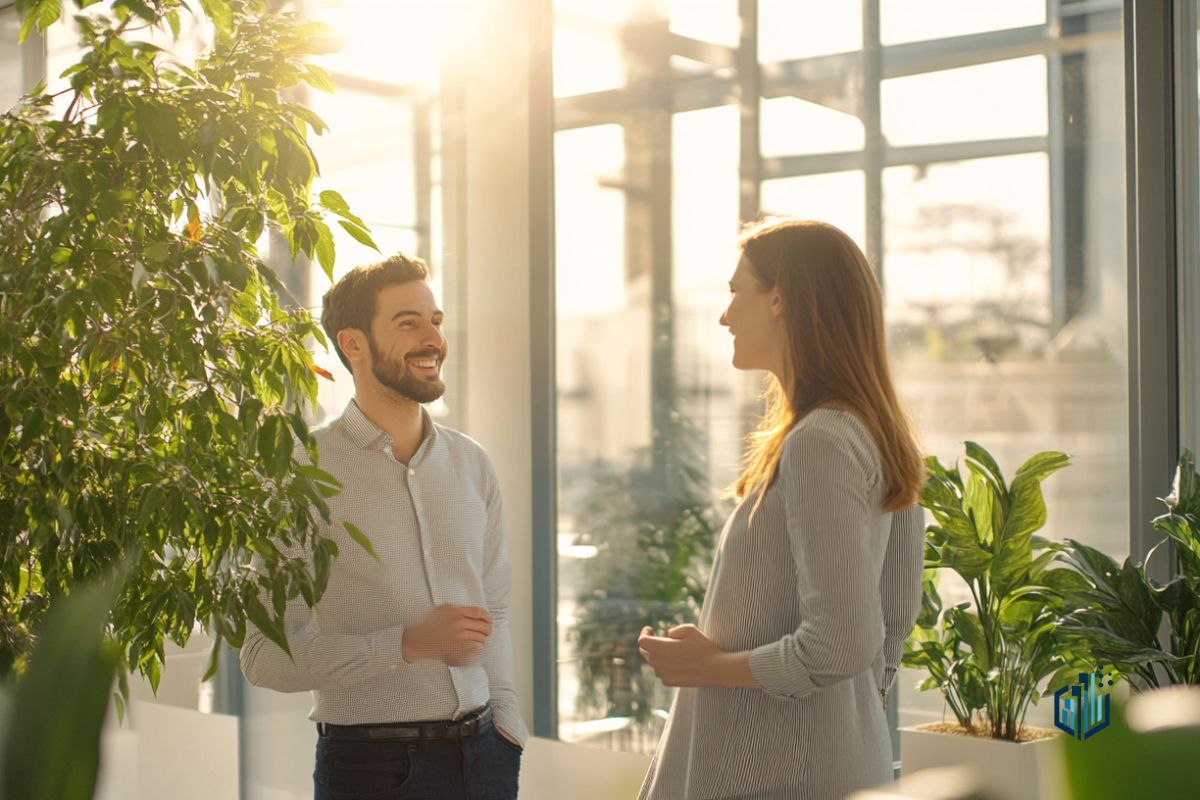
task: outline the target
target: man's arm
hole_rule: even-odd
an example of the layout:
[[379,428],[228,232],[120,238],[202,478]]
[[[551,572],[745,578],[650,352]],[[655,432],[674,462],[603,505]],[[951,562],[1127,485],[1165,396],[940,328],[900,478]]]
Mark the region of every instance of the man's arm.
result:
[[505,526],[498,482],[491,464],[485,457],[485,494],[487,506],[487,526],[484,533],[484,563],[483,584],[487,609],[490,613],[492,625],[491,634],[481,653],[480,662],[488,677],[490,700],[493,707],[496,727],[516,740],[523,746],[529,734],[520,712],[517,696],[513,684],[512,648],[508,615],[508,604],[511,591],[511,577],[505,542]]
[[[366,634],[324,634],[320,632],[315,612],[299,597],[287,604],[284,621],[285,633],[291,652],[290,656],[248,620],[239,658],[242,672],[251,684],[284,692],[295,692],[349,686],[403,668],[404,627],[397,626]],[[264,605],[270,607],[269,598],[263,597]]]

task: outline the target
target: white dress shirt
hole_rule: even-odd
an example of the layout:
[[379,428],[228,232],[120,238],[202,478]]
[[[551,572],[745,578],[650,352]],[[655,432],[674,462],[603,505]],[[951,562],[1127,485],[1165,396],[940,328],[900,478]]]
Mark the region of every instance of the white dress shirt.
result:
[[[528,734],[520,715],[512,677],[512,650],[508,618],[510,577],[499,488],[491,461],[479,444],[463,434],[432,422],[422,409],[427,435],[407,465],[395,459],[392,439],[372,423],[351,400],[341,417],[316,432],[319,467],[342,482],[342,492],[329,500],[332,523],[321,530],[339,546],[325,594],[311,611],[300,597],[288,604],[284,624],[293,659],[250,623],[239,658],[244,675],[252,684],[286,692],[311,690],[315,701],[309,718],[337,725],[456,719],[491,700],[496,725],[523,743]],[[433,659],[407,663],[402,656],[403,631],[441,604],[481,606],[490,611],[493,629],[475,665],[455,668]],[[350,538],[342,521],[353,523],[370,539],[378,560]]]

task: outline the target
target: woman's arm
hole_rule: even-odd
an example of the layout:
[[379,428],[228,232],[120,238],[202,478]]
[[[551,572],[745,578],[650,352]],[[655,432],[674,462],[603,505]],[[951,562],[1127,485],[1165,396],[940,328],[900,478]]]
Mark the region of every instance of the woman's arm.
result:
[[883,652],[883,673],[879,688],[882,697],[886,698],[900,666],[905,641],[911,632],[920,610],[925,525],[923,509],[919,504],[893,513],[888,544],[879,589],[885,629]]
[[875,476],[865,468],[874,458],[856,426],[839,418],[829,430],[823,424],[797,429],[787,441],[777,480],[777,491],[785,492],[786,526],[796,567],[802,621],[797,631],[752,651],[724,652],[693,625],[676,626],[660,637],[646,627],[638,638],[640,651],[666,685],[761,688],[780,697],[797,698],[866,670],[884,643],[884,624],[880,600],[880,570],[885,542],[873,538],[879,511],[869,505]]
[[795,700],[867,670],[883,646],[884,628],[878,582],[887,544],[879,527],[880,511],[872,501],[881,474],[865,433],[853,418],[840,414],[832,418],[822,418],[793,432],[785,445],[777,481],[785,500],[787,530],[796,567],[800,625],[794,632],[751,651],[750,668],[757,682],[770,694]]

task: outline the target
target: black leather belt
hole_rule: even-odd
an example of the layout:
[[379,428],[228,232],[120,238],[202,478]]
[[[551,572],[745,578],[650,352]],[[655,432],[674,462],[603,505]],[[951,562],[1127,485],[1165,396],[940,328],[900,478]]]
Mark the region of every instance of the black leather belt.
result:
[[337,725],[323,722],[317,724],[319,735],[327,738],[358,740],[384,740],[401,739],[406,740],[464,738],[475,735],[492,717],[492,707],[484,705],[458,720],[448,721],[423,721],[419,722],[346,725]]

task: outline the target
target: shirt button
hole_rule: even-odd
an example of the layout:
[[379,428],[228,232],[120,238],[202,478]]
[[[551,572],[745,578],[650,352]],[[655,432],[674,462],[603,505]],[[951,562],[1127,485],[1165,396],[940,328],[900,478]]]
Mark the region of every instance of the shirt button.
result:
[[415,476],[417,474],[416,473],[415,469],[409,469],[408,473],[410,477],[411,476]]

